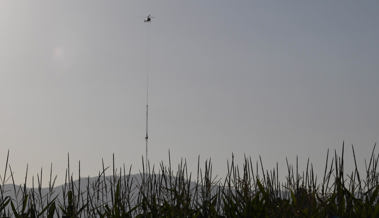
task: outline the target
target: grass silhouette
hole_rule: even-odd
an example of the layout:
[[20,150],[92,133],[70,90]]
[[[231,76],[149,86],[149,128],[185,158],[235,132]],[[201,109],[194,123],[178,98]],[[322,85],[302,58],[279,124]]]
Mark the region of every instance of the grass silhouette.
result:
[[[186,160],[182,160],[175,170],[172,168],[170,154],[168,165],[161,164],[156,168],[142,159],[142,171],[137,175],[131,175],[131,168],[122,167],[117,168],[113,157],[113,168],[103,166],[96,178],[80,178],[80,161],[79,164],[79,176],[75,181],[71,173],[69,157],[65,177],[65,184],[55,188],[56,177],[53,177],[51,167],[48,188],[42,188],[42,171],[38,174],[36,184],[32,176],[32,187],[27,188],[28,176],[27,170],[24,185],[15,185],[12,168],[9,164],[9,150],[6,160],[3,175],[0,175],[0,217],[7,217],[379,217],[379,176],[377,167],[379,159],[379,155],[375,153],[375,144],[365,170],[365,175],[361,175],[358,169],[354,148],[352,148],[355,169],[347,174],[344,170],[344,144],[341,152],[339,156],[336,151],[331,156],[328,149],[322,181],[318,182],[313,170],[313,165],[308,160],[305,171],[299,173],[298,160],[295,167],[287,161],[287,175],[284,181],[279,181],[278,164],[275,169],[265,171],[261,158],[254,164],[251,158],[245,157],[242,165],[237,165],[233,157],[227,164],[226,177],[221,179],[212,175],[212,160],[207,160],[202,164],[198,158],[197,171],[194,176],[188,172]],[[111,176],[105,176],[108,170],[112,170]],[[7,185],[8,180],[12,183]]]

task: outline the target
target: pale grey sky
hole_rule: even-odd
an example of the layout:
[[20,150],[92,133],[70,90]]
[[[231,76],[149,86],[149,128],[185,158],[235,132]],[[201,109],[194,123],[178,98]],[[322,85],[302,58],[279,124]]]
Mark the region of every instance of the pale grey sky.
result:
[[[136,172],[139,168],[144,149],[146,71],[150,67],[150,158],[152,162],[167,161],[167,150],[171,150],[174,162],[183,157],[194,165],[199,154],[203,159],[212,157],[216,174],[222,175],[232,152],[240,159],[246,154],[256,159],[260,153],[267,168],[272,168],[277,161],[284,165],[286,156],[293,161],[297,153],[302,163],[309,157],[317,167],[323,168],[327,148],[340,149],[343,139],[349,146],[355,143],[358,159],[368,158],[372,147],[379,137],[379,1],[322,0],[318,1],[230,1],[224,0],[194,1],[93,1],[47,1],[7,1],[0,3],[0,158],[5,161],[6,151],[10,149],[12,166],[18,180],[22,181],[27,162],[33,175],[42,167],[47,171],[51,161],[59,178],[63,180],[67,152],[70,152],[73,167],[81,160],[83,176],[96,175],[101,167],[101,157],[109,166],[113,152],[118,163],[134,164]],[[143,22],[144,16],[151,13],[155,18],[149,27]],[[152,61],[147,62],[148,49]],[[348,155],[347,165],[352,164]]]

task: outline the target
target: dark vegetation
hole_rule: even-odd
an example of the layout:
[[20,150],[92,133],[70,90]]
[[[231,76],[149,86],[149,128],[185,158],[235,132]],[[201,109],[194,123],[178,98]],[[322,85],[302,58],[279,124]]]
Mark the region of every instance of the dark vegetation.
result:
[[[353,156],[351,160],[355,162],[355,171],[344,173],[344,146],[342,146],[342,152],[339,156],[336,151],[332,154],[327,153],[324,174],[320,179],[314,174],[313,167],[308,160],[305,171],[299,173],[298,160],[294,166],[287,162],[287,175],[285,181],[279,181],[278,170],[278,164],[273,170],[265,170],[261,159],[254,164],[250,158],[245,158],[243,164],[238,166],[233,158],[227,165],[227,176],[221,180],[212,175],[212,165],[210,160],[205,161],[203,168],[198,160],[198,168],[195,176],[187,172],[187,166],[186,161],[182,161],[174,170],[171,165],[170,158],[167,166],[162,163],[157,168],[151,167],[145,162],[141,173],[137,176],[130,175],[131,170],[124,167],[118,168],[114,165],[110,168],[104,167],[96,178],[80,178],[80,162],[79,166],[79,178],[74,182],[68,161],[64,184],[58,188],[54,188],[55,181],[50,170],[50,179],[48,188],[42,188],[42,169],[36,181],[32,177],[32,187],[27,189],[28,176],[26,171],[25,184],[18,186],[14,182],[12,169],[8,162],[9,152],[6,160],[4,173],[0,178],[2,183],[0,187],[0,217],[379,217],[379,176],[377,167],[379,159],[379,155],[375,153],[375,145],[372,151],[369,161],[365,162],[365,173],[359,173],[353,146]],[[5,188],[8,181],[13,184],[10,191]],[[112,169],[110,177],[104,174]]]

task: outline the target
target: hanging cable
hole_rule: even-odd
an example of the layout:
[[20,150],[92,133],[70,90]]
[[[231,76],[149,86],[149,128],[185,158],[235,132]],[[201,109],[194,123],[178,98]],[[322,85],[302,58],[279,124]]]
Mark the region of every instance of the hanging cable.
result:
[[147,24],[146,31],[146,124],[145,122],[146,127],[145,132],[146,130],[145,137],[145,152],[146,164],[148,164],[148,146],[149,136],[148,132],[149,128],[148,129],[149,119],[149,97],[150,75],[150,25],[152,17],[149,15],[145,18],[144,22]]

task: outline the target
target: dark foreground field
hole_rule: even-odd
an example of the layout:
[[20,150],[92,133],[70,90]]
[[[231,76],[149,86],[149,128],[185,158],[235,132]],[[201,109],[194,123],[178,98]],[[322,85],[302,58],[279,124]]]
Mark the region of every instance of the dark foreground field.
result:
[[[377,168],[379,159],[374,147],[365,167],[365,174],[359,174],[353,146],[353,156],[349,160],[355,162],[355,171],[344,173],[344,145],[341,154],[333,153],[327,155],[325,163],[325,171],[321,177],[314,175],[312,164],[308,162],[305,171],[299,173],[297,163],[293,166],[287,162],[287,175],[285,181],[279,181],[278,168],[266,171],[261,160],[253,163],[250,158],[246,158],[243,165],[236,165],[234,159],[227,163],[227,177],[220,179],[212,175],[212,161],[198,162],[198,171],[194,176],[187,172],[187,165],[184,161],[173,169],[171,164],[154,167],[145,164],[139,175],[131,175],[130,170],[124,167],[118,168],[113,165],[110,169],[103,167],[97,177],[73,179],[69,164],[65,176],[65,184],[55,187],[55,178],[50,174],[49,187],[43,188],[41,179],[43,175],[37,175],[36,180],[31,188],[26,187],[29,176],[25,175],[25,184],[20,186],[14,184],[12,169],[6,160],[4,173],[1,177],[0,196],[0,217],[375,217],[379,217],[379,176]],[[109,170],[112,174],[106,177]]]

